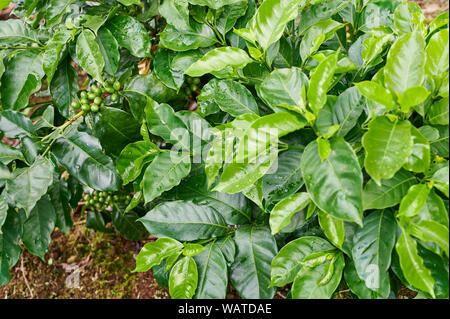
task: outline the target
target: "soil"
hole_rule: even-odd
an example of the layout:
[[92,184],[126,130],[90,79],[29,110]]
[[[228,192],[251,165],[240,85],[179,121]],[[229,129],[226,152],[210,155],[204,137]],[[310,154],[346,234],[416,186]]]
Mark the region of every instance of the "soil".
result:
[[[140,298],[163,299],[169,298],[168,289],[159,287],[154,279],[151,271],[144,273],[131,273],[135,266],[135,259],[143,243],[127,241],[117,234],[102,234],[85,228],[85,219],[76,214],[74,218],[75,225],[67,235],[56,229],[52,236],[53,239],[44,260],[32,255],[22,248],[22,255],[17,265],[11,270],[12,280],[8,285],[0,287],[0,298],[38,299],[57,298],[88,298],[92,299],[101,298]],[[432,19],[449,8],[448,0],[420,0],[414,1],[421,5],[428,20]],[[415,294],[404,287],[399,298],[414,298]],[[71,284],[76,282],[69,279],[77,277],[77,271],[72,270],[74,265],[79,268],[79,286],[71,288]],[[347,288],[336,294],[335,298],[352,298]],[[0,11],[0,20],[8,18],[11,7]],[[276,298],[286,298],[287,290],[283,289],[277,292]],[[233,299],[238,298],[237,293],[231,288],[227,297]],[[11,145],[15,141],[8,141]]]

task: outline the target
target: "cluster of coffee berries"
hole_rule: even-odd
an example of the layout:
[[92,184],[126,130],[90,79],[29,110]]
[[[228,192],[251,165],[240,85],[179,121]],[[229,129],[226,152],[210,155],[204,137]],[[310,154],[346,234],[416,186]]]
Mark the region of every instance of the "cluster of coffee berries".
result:
[[116,80],[110,79],[106,81],[105,86],[101,87],[100,85],[95,83],[90,86],[89,90],[84,90],[80,92],[79,99],[72,102],[72,109],[76,110],[80,109],[86,113],[91,112],[97,113],[105,104],[104,97],[106,94],[109,95],[112,102],[116,102],[118,99],[118,92],[121,88],[121,83]]
[[187,77],[185,82],[182,88],[187,96],[199,95],[201,87],[201,82],[200,78],[197,78]]
[[85,194],[84,197],[85,205],[93,210],[94,209],[101,211],[107,210],[109,206],[110,207],[115,204],[122,205],[128,205],[133,197],[131,194],[127,194],[122,192],[103,192],[95,191],[89,194]]

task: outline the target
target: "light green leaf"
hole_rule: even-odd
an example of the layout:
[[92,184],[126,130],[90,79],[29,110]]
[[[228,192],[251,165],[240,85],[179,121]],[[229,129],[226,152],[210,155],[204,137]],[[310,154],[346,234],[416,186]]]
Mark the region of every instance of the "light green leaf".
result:
[[175,264],[170,273],[169,280],[169,291],[171,298],[176,299],[192,299],[195,293],[197,287],[198,281],[198,272],[196,263],[192,257],[184,257]]
[[316,116],[317,116],[322,108],[326,104],[327,98],[327,93],[330,88],[337,65],[338,54],[333,54],[321,62],[313,72],[311,76],[310,84],[307,95],[310,107]]
[[424,220],[416,224],[414,223],[407,227],[407,233],[423,241],[430,241],[436,244],[443,249],[445,253],[449,256],[449,229],[445,226],[434,221]]
[[164,259],[170,256],[175,254],[183,249],[183,244],[182,244],[176,240],[169,238],[160,238],[154,242],[149,243],[145,244],[139,253],[136,259],[136,268],[133,272],[145,272],[149,270],[155,266],[160,264]]
[[403,229],[396,245],[396,250],[399,256],[401,269],[407,282],[416,288],[429,293],[433,298],[435,297],[434,288],[435,281],[433,278],[429,269],[425,267],[423,258],[418,253],[417,244]]
[[264,51],[267,51],[271,45],[279,40],[282,35],[287,24],[296,18],[302,1],[298,0],[265,0],[261,5],[250,23],[251,32]]
[[174,51],[186,51],[200,48],[204,48],[212,46],[218,42],[215,35],[213,30],[206,24],[198,23],[194,21],[191,21],[192,30],[188,31],[182,30],[177,30],[174,26],[168,25],[166,27],[162,33],[160,33],[160,46]]
[[215,89],[214,96],[214,100],[222,111],[226,112],[235,117],[248,113],[252,113],[259,114],[257,103],[251,93],[246,87],[239,83],[235,81],[231,80],[224,80],[217,82]]
[[164,0],[160,6],[159,5],[159,10],[160,14],[164,17],[168,24],[175,26],[179,30],[190,30],[191,28],[189,22],[189,14],[188,5],[189,5],[187,0]]
[[288,225],[291,221],[292,217],[298,212],[304,209],[310,202],[309,193],[297,193],[279,202],[272,210],[270,214],[270,219],[269,221],[272,235],[279,233],[281,229]]
[[428,140],[424,137],[416,127],[411,126],[411,134],[413,141],[413,150],[411,156],[407,160],[403,167],[408,170],[413,172],[420,173],[428,171],[430,164],[431,159],[430,150],[430,144]]
[[442,99],[432,104],[432,105],[427,115],[430,124],[439,125],[449,125],[449,97]]
[[297,299],[329,299],[337,288],[341,280],[343,271],[345,265],[344,256],[342,253],[338,253],[331,261],[325,262],[315,267],[303,267],[299,272],[292,287],[292,298]]
[[365,81],[363,82],[355,83],[355,86],[358,88],[362,95],[369,99],[381,104],[385,106],[389,109],[394,109],[395,105],[393,97],[390,91],[378,83],[373,81]]
[[411,137],[411,123],[406,120],[401,121],[397,120],[393,122],[386,116],[375,118],[369,125],[369,131],[363,136],[362,143],[365,150],[365,168],[367,172],[378,185],[381,185],[381,179],[391,179],[400,168],[404,165],[406,161],[412,153],[413,149],[413,141]]
[[238,48],[226,47],[222,47],[214,49],[209,52],[199,60],[191,65],[185,72],[185,74],[194,77],[199,77],[209,73],[221,71],[228,67],[232,67],[234,69],[243,68],[249,63],[253,61],[246,52]]
[[340,248],[341,248],[344,242],[345,236],[344,221],[322,211],[319,211],[318,218],[320,226],[324,232],[327,238],[335,245]]
[[414,87],[406,89],[404,93],[399,97],[399,103],[401,107],[402,112],[406,113],[410,111],[410,108],[419,104],[423,102],[427,99],[430,94],[430,92],[425,88],[421,86],[417,86],[419,87]]
[[16,45],[32,43],[39,43],[37,32],[29,27],[26,23],[19,19],[9,19],[4,21],[0,21],[0,46],[11,45]]
[[390,90],[399,94],[404,94],[407,89],[414,87],[421,86],[423,83],[425,73],[424,69],[425,59],[425,41],[422,34],[416,30],[414,32],[405,34],[398,39],[391,48],[388,55],[386,65],[384,69],[385,84]]
[[321,161],[318,151],[318,146],[316,141],[309,144],[306,148],[302,157],[301,166],[303,176],[309,194],[314,203],[323,211],[337,218],[356,223],[362,225],[362,194],[363,178],[360,166],[357,157],[350,145],[342,138],[333,138],[330,142],[332,152],[325,161]]
[[406,195],[402,200],[400,204],[398,215],[399,220],[401,225],[404,226],[413,218],[416,216],[425,204],[428,196],[430,192],[430,188],[424,184],[418,184],[411,187]]

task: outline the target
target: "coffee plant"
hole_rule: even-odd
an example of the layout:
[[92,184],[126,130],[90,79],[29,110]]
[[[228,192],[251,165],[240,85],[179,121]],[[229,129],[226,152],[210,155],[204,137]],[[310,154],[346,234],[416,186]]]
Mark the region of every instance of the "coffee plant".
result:
[[[93,2],[77,0],[18,0],[9,20],[0,21],[0,202],[0,284],[6,284],[11,278],[9,271],[19,260],[22,245],[31,253],[44,259],[55,227],[67,233],[72,227],[72,210],[86,217],[86,226],[101,232],[117,231],[129,240],[144,240],[151,234],[159,239],[145,244],[137,257],[135,272],[153,271],[160,285],[169,287],[171,298],[226,298],[229,287],[233,286],[241,298],[273,298],[279,286],[287,289],[289,298],[330,298],[348,288],[355,298],[394,298],[405,285],[423,298],[449,298],[449,21],[448,10],[428,24],[419,6],[413,2],[388,0],[101,0]],[[1,8],[11,1],[0,1]]]

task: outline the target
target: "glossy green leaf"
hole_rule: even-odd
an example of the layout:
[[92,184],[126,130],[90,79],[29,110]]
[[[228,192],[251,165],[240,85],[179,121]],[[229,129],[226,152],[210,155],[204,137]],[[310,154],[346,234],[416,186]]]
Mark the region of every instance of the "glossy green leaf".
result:
[[435,297],[434,288],[435,281],[433,278],[429,269],[425,267],[422,257],[418,253],[417,244],[403,229],[396,245],[396,250],[399,256],[401,269],[407,282],[416,288],[424,291]]
[[326,104],[327,98],[327,93],[331,85],[336,68],[337,64],[337,54],[333,54],[321,62],[313,72],[311,78],[309,87],[307,95],[309,104],[315,115],[317,116],[322,108]]
[[185,72],[185,74],[194,77],[199,77],[204,75],[204,74],[216,72],[224,70],[226,68],[231,67],[234,69],[242,68],[249,63],[253,61],[246,52],[238,48],[228,47],[222,47],[214,49],[209,52],[199,60],[191,65]]
[[344,25],[333,20],[325,20],[317,23],[310,27],[305,33],[300,45],[300,55],[303,61],[304,61],[319,49],[320,45],[334,36],[335,32],[344,26]]
[[36,205],[30,213],[26,220],[24,221],[23,228],[22,242],[29,252],[43,259],[48,250],[48,247],[51,241],[51,235],[55,227],[56,217],[55,211],[51,203],[48,198],[44,197],[37,202]]
[[349,4],[350,0],[328,0],[326,1],[309,1],[312,5],[305,10],[305,11],[301,13],[300,18],[303,22],[299,26],[298,31],[300,35],[301,35],[313,25],[321,21],[331,19],[332,16],[341,11]]
[[395,174],[393,178],[386,180],[382,180],[381,185],[377,185],[376,181],[370,180],[365,186],[363,196],[363,204],[364,210],[377,209],[382,209],[394,206],[400,203],[402,199],[407,193],[409,188],[417,183],[417,179],[410,173],[404,170],[401,170]]
[[331,215],[321,211],[319,211],[318,218],[320,226],[324,232],[327,238],[336,246],[341,248],[344,242],[345,236],[344,222],[341,220]]
[[319,155],[317,142],[310,143],[305,150],[301,162],[301,168],[307,189],[314,203],[323,211],[337,218],[356,223],[362,225],[362,193],[363,179],[361,170],[356,155],[350,145],[341,138],[335,138],[330,140],[331,148],[331,154],[326,160],[322,161]]
[[155,266],[160,264],[164,259],[178,252],[183,248],[183,244],[182,244],[176,240],[169,238],[159,238],[157,241],[145,244],[139,253],[136,259],[136,269],[133,271],[141,272],[145,272],[149,270]]
[[222,111],[226,112],[235,117],[248,113],[253,113],[257,114],[259,113],[257,104],[250,91],[246,87],[239,83],[231,80],[224,80],[218,82],[215,89],[214,100]]
[[53,35],[53,36],[47,44],[46,49],[43,54],[43,69],[47,77],[49,84],[52,80],[59,63],[63,56],[65,51],[64,49],[66,45],[70,39],[70,30],[66,29],[61,29]]
[[14,138],[21,138],[27,136],[35,136],[36,134],[35,128],[32,123],[30,119],[23,114],[15,111],[8,110],[0,113],[0,129],[7,137]]
[[341,252],[335,258],[316,267],[303,267],[298,274],[294,281],[292,288],[292,297],[295,299],[329,299],[337,288],[341,280],[343,271],[345,265],[344,256]]
[[308,193],[297,193],[280,201],[273,209],[271,212],[269,221],[272,235],[279,233],[281,229],[288,225],[291,221],[292,217],[298,212],[304,209],[310,203],[310,199]]
[[0,235],[2,235],[2,227],[5,222],[7,217],[8,207],[8,203],[4,196],[0,195]]
[[414,32],[405,34],[398,39],[390,49],[387,59],[386,67],[384,68],[385,84],[390,90],[399,94],[403,94],[408,89],[414,87],[421,86],[423,82],[425,73],[424,69],[425,59],[425,41],[422,34],[415,30]]
[[341,94],[340,94],[335,103],[328,103],[322,108],[316,121],[316,125],[322,135],[328,134],[328,128],[334,125],[340,125],[335,135],[344,137],[354,128],[357,123],[359,118],[364,111],[366,105],[366,101],[364,96],[360,94],[360,93],[356,87],[353,87],[346,90]]
[[305,127],[306,121],[301,117],[289,112],[281,112],[268,115],[255,120],[246,131],[244,138],[241,139],[236,157],[238,163],[252,162],[257,156],[266,152],[270,145],[278,144],[278,139],[288,134],[299,130]]
[[32,166],[15,170],[13,179],[7,181],[3,195],[18,208],[23,208],[28,215],[38,201],[47,191],[48,187],[52,184],[53,178],[53,166],[50,161],[45,158],[40,157],[35,160]]
[[280,154],[277,161],[277,168],[274,173],[265,175],[262,179],[262,192],[266,201],[266,206],[279,201],[290,196],[298,191],[304,184],[300,167],[301,159],[303,152],[298,150],[288,150]]
[[274,238],[270,233],[269,227],[260,225],[245,225],[236,230],[235,239],[237,254],[235,258],[235,262],[232,267],[230,276],[231,282],[241,297],[248,299],[272,299],[276,291],[273,287],[269,288],[270,280],[270,265],[277,252],[277,247]]
[[258,84],[256,88],[259,97],[270,107],[275,111],[284,110],[280,107],[287,106],[305,108],[306,100],[304,93],[302,95],[302,90],[306,90],[308,84],[308,80],[305,74],[298,68],[292,68],[290,69],[279,69],[274,71],[267,76],[262,83]]
[[427,115],[429,120],[430,125],[431,124],[438,125],[449,125],[449,98],[445,98],[433,103]]
[[0,46],[11,45],[17,45],[31,43],[39,43],[37,32],[34,30],[27,24],[23,21],[18,19],[9,19],[4,21],[0,21]]
[[81,67],[98,82],[103,82],[102,74],[105,63],[102,53],[100,50],[99,46],[95,40],[95,36],[93,32],[89,30],[83,30],[77,39],[76,50],[76,55]]
[[388,297],[390,292],[389,275],[388,270],[391,263],[391,256],[396,240],[396,227],[397,227],[393,213],[388,210],[371,212],[364,220],[364,227],[357,230],[353,238],[352,256],[356,270],[360,278],[364,281],[366,286],[384,298]]
[[314,253],[318,253],[328,251],[334,249],[334,248],[329,242],[322,238],[310,236],[304,236],[289,243],[283,247],[272,261],[271,270],[271,285],[280,287],[284,286],[293,281],[302,267],[301,262],[308,256]]
[[347,260],[344,270],[344,276],[345,280],[351,291],[353,293],[358,296],[359,299],[373,299],[376,297],[376,293],[368,288],[367,287],[364,281],[360,279],[356,270],[353,260]]
[[8,270],[13,267],[18,261],[20,257],[21,253],[21,248],[19,245],[20,235],[22,231],[22,223],[19,214],[13,210],[9,210],[5,221],[2,228],[2,232],[0,234],[0,285],[4,285],[8,283],[12,278]]
[[20,110],[27,106],[30,96],[41,88],[41,80],[45,74],[42,65],[42,54],[36,51],[22,51],[17,53],[8,64],[2,78],[0,92],[3,109],[9,109]]
[[178,185],[184,177],[188,175],[191,169],[191,165],[189,153],[165,152],[157,155],[153,162],[148,166],[145,172],[143,182],[143,189],[145,202],[147,203],[153,200],[159,196],[164,192],[169,190]]
[[99,120],[96,123],[94,129],[95,133],[107,154],[111,154],[118,155],[120,150],[124,148],[128,144],[136,141],[140,139],[140,123],[136,121],[134,117],[129,113],[113,107],[104,107],[101,112]]
[[194,5],[204,6],[208,6],[208,7],[216,10],[226,5],[229,5],[237,3],[243,0],[188,0],[188,2]]
[[226,166],[218,184],[214,189],[214,191],[223,192],[233,194],[241,192],[248,188],[265,175],[277,158],[278,154],[278,150],[271,148],[259,155],[259,156],[249,163],[233,162]]
[[356,87],[357,87],[362,95],[369,99],[381,104],[385,106],[389,109],[394,109],[395,107],[393,96],[389,90],[385,88],[381,85],[376,82],[372,81],[363,81],[365,82],[355,83]]
[[413,149],[413,141],[411,138],[411,123],[406,120],[400,121],[398,120],[392,121],[387,117],[378,117],[369,124],[369,131],[363,137],[362,143],[364,147],[366,156],[365,159],[365,168],[367,172],[378,185],[381,185],[381,179],[391,179],[399,169],[404,165],[406,161],[412,153]]
[[98,30],[96,41],[103,56],[105,64],[104,67],[104,71],[110,75],[114,75],[117,72],[119,63],[120,56],[119,49],[119,45],[117,41],[109,30],[109,29],[103,27]]
[[189,22],[189,13],[188,4],[189,6],[188,0],[166,0],[161,3],[159,10],[160,14],[166,19],[167,23],[172,25],[176,27],[177,29],[182,30],[190,30],[191,28]]
[[403,112],[409,112],[411,107],[416,106],[423,102],[429,97],[430,93],[427,89],[421,86],[417,86],[419,87],[413,87],[406,89],[404,93],[399,97],[399,103]]
[[148,33],[142,24],[134,18],[130,16],[121,15],[117,15],[107,22],[106,26],[111,32],[116,39],[119,45],[129,50],[131,54],[137,57],[149,57],[151,54],[151,41]]
[[150,211],[143,217],[139,219],[150,233],[158,237],[168,237],[183,241],[192,241],[202,239],[207,239],[215,237],[219,237],[225,235],[228,230],[228,228],[222,216],[213,208],[206,206],[197,205],[189,201],[176,201],[174,202],[167,202],[159,205]]
[[258,9],[256,14],[250,24],[251,32],[264,51],[268,50],[271,45],[280,39],[286,26],[289,22],[297,17],[298,11],[301,4],[301,0],[265,0]]
[[124,186],[125,185],[135,180],[140,174],[145,164],[153,160],[156,155],[159,151],[157,147],[153,143],[146,141],[140,141],[134,143],[128,144],[121,152],[116,164],[116,167],[122,178]]
[[83,132],[78,132],[70,136],[58,139],[52,148],[52,153],[56,158],[60,165],[64,166],[70,174],[77,178],[80,182],[94,189],[102,191],[117,191],[121,184],[120,176],[111,159],[102,152],[102,147],[97,139]]
[[449,195],[449,167],[448,165],[440,169],[433,174],[432,179],[435,188],[436,188],[447,196],[448,199]]
[[192,21],[191,24],[192,30],[177,30],[174,26],[168,25],[166,27],[162,33],[160,33],[160,46],[175,51],[184,51],[196,49],[209,47],[217,43],[218,41],[215,36],[214,32],[209,26]]
[[428,140],[424,137],[416,127],[412,126],[411,129],[411,133],[413,141],[413,150],[411,156],[407,160],[403,167],[408,170],[414,172],[419,173],[428,171],[430,164],[431,157],[430,152],[430,144]]
[[214,242],[207,246],[202,252],[194,257],[198,270],[198,285],[194,299],[225,299],[228,285],[228,274],[227,263],[218,243]]
[[449,228],[434,221],[423,220],[417,224],[412,224],[407,227],[407,233],[423,241],[430,241],[436,244],[443,249],[445,253],[449,256]]
[[405,223],[408,223],[409,220],[417,215],[426,202],[430,189],[427,185],[423,184],[418,184],[411,187],[406,195],[402,200],[399,208],[398,217],[402,226],[405,226]]
[[7,165],[12,161],[16,160],[20,160],[24,161],[24,157],[21,151],[18,149],[2,143],[0,143],[0,163]]
[[54,104],[58,109],[61,114],[66,117],[69,117],[69,109],[72,102],[77,100],[77,93],[79,90],[78,76],[78,72],[71,65],[69,59],[65,59],[65,60],[61,62],[56,70],[52,81],[50,85],[50,91],[52,95]]
[[194,295],[197,287],[198,281],[198,273],[197,266],[195,260],[191,257],[184,257],[175,264],[170,273],[169,280],[169,290],[170,294],[173,299],[191,299]]
[[151,100],[145,108],[146,119],[150,132],[163,138],[166,142],[174,144],[186,150],[191,149],[187,128],[182,119],[177,116],[171,107],[167,104],[159,104],[156,102]]

